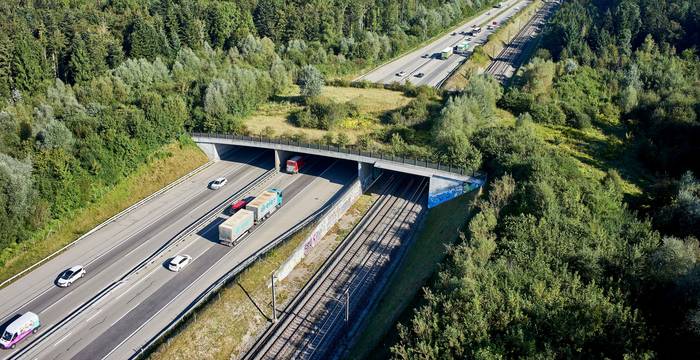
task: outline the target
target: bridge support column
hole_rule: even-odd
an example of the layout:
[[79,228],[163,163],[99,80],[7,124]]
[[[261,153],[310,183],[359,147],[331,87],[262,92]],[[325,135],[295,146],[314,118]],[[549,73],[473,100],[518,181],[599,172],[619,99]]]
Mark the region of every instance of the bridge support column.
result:
[[207,155],[208,159],[212,161],[216,161],[220,160],[219,148],[216,144],[206,143],[197,143],[198,147]]
[[275,164],[275,168],[279,171],[283,171],[285,165],[287,160],[292,156],[292,153],[287,151],[279,150],[274,150]]
[[373,181],[380,173],[380,169],[376,169],[372,163],[358,162],[358,178],[360,181],[363,193],[371,185]]

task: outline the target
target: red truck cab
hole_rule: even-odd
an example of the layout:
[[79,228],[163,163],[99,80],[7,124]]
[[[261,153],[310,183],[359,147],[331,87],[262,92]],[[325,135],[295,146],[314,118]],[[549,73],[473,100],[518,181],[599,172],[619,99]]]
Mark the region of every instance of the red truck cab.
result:
[[230,206],[230,213],[233,214],[235,213],[241,209],[245,208],[246,205],[254,199],[254,197],[253,196],[249,196],[234,203]]
[[296,155],[298,156],[294,156],[287,160],[286,165],[286,172],[291,174],[295,174],[299,172],[302,167],[304,163],[304,159],[302,156]]

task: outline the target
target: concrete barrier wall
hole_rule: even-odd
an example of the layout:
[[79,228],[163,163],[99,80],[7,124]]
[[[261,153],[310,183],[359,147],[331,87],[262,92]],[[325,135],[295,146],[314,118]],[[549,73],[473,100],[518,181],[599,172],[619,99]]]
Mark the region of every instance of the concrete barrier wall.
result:
[[328,212],[324,214],[312,231],[300,245],[296,248],[292,254],[277,270],[275,274],[277,281],[281,280],[288,276],[295,266],[299,264],[312,250],[347,211],[357,200],[362,193],[362,185],[359,178],[348,188],[341,198],[340,197]]
[[436,176],[431,176],[430,181],[428,199],[428,208],[432,208],[440,204],[450,200],[481,187],[483,185],[483,181],[479,179],[475,179],[471,181],[462,181]]

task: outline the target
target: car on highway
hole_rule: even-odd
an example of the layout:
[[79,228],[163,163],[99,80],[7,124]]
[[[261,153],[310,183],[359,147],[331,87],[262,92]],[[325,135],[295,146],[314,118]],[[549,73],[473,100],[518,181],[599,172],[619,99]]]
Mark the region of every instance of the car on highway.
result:
[[430,58],[430,54],[424,54],[423,56],[422,54],[422,58]]
[[168,269],[174,272],[177,272],[181,270],[185,267],[191,262],[192,258],[191,256],[187,255],[178,255],[173,258],[172,258],[168,264]]
[[401,71],[397,73],[396,72],[396,76],[400,76],[399,77],[407,75],[406,74],[406,72],[405,71]]
[[231,214],[235,213],[241,209],[242,209],[256,197],[252,196],[249,196],[236,202],[230,205],[230,212]]
[[67,287],[73,284],[77,280],[85,276],[86,271],[85,271],[84,267],[80,265],[76,265],[64,271],[59,277],[55,283],[60,287]]
[[217,190],[221,188],[227,184],[227,180],[225,177],[221,177],[216,179],[210,183],[210,188],[213,190]]
[[456,36],[457,34],[458,33],[455,32],[451,33],[451,36]]
[[425,74],[421,72],[422,73],[418,73],[414,75],[416,76],[414,77],[421,78],[425,76]]
[[41,325],[39,318],[35,313],[27,312],[10,323],[4,330],[0,339],[0,346],[6,349],[15,349],[17,343],[31,334],[35,334]]

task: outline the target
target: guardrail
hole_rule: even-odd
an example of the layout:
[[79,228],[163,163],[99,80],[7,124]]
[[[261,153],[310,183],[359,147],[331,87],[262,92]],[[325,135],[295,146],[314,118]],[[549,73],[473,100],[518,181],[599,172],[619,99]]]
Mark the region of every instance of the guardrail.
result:
[[213,164],[213,162],[209,161],[161,189],[142,199],[115,215],[106,220],[79,237],[75,240],[37,262],[29,267],[0,283],[0,288],[1,288],[30,271],[69,248],[101,228],[129,213],[138,207],[183,182],[199,172]]
[[222,276],[214,283],[207,288],[165,327],[154,336],[135,353],[128,359],[139,359],[144,355],[148,354],[151,349],[168,334],[184,321],[196,310],[210,299],[223,286],[234,278],[249,266],[262,257],[268,252],[278,246],[304,228],[315,221],[320,218],[335,205],[336,202],[343,198],[346,192],[352,189],[346,186],[341,196],[337,197],[333,203],[325,205],[320,211],[308,217],[297,224],[260,249]]
[[266,137],[261,135],[257,136],[238,135],[234,134],[208,133],[193,132],[189,134],[194,137],[236,140],[263,144],[276,145],[274,144],[293,146],[309,149],[334,152],[344,154],[360,156],[393,163],[400,165],[410,165],[437,170],[464,176],[478,177],[482,177],[483,173],[462,168],[440,161],[434,162],[429,159],[421,159],[408,157],[388,155],[383,152],[365,151],[354,146],[350,145],[345,147],[325,144],[318,142],[304,142],[287,139]]
[[222,212],[232,201],[241,199],[248,192],[259,185],[264,183],[277,173],[275,169],[270,169],[258,177],[234,194],[228,197],[177,234],[159,248],[145,259],[122,275],[119,279],[111,283],[92,298],[81,305],[67,316],[43,332],[35,339],[24,348],[12,355],[9,359],[19,359],[40,344],[49,337],[73,321],[82,314],[94,304],[104,298],[119,286],[129,280],[131,276],[136,275],[145,268],[151,265],[172,247],[187,239],[192,234],[199,230]]

